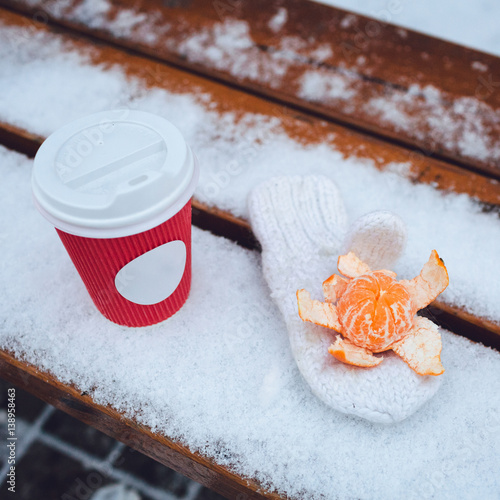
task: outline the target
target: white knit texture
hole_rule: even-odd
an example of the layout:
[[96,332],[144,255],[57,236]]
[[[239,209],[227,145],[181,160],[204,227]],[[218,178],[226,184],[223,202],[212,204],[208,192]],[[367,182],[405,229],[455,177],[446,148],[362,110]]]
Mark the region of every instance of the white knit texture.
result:
[[393,265],[402,253],[406,243],[407,236],[406,227],[401,218],[391,212],[385,211],[376,211],[363,215],[356,220],[349,229],[341,248],[341,253],[344,254],[351,251],[372,269],[391,269]]
[[[323,281],[337,271],[337,259],[343,245],[351,238],[359,246],[363,234],[373,235],[373,226],[367,231],[365,223],[359,226],[365,229],[356,231],[347,236],[347,217],[341,196],[335,184],[326,177],[314,176],[273,178],[257,186],[249,196],[249,213],[253,230],[261,244],[263,271],[272,294],[286,321],[291,348],[298,367],[314,394],[333,409],[379,423],[391,423],[401,421],[412,414],[436,393],[440,383],[440,377],[420,377],[391,351],[383,353],[384,361],[377,367],[366,369],[351,366],[338,361],[328,353],[328,347],[334,341],[337,334],[331,330],[302,321],[297,312],[296,289],[304,288],[311,292],[313,298],[323,300],[321,286]],[[379,234],[386,234],[388,240],[401,238],[401,227],[395,223],[395,236],[385,230]],[[366,244],[371,253],[371,261],[376,264],[379,242],[375,245]],[[386,255],[381,250],[380,257],[389,260],[396,255]]]

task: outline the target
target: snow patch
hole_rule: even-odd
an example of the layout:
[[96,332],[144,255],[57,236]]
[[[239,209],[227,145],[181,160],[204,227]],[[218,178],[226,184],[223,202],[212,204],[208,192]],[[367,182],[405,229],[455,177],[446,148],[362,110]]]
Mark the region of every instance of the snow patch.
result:
[[328,71],[311,70],[304,73],[300,82],[301,85],[298,94],[301,97],[311,101],[317,101],[321,102],[323,99],[346,100],[354,96],[356,92],[350,86],[350,82],[346,76],[338,74],[333,74]]
[[277,12],[270,20],[268,24],[269,27],[274,33],[278,33],[283,27],[286,23],[288,19],[288,10],[284,7],[279,7]]
[[485,73],[484,72],[488,71],[489,67],[488,65],[483,63],[479,61],[473,61],[471,64],[471,68],[477,71],[481,72]]
[[446,148],[468,158],[483,160],[500,160],[500,138],[489,136],[489,131],[500,127],[500,116],[497,111],[487,104],[475,98],[465,97],[450,100],[438,89],[429,85],[424,87],[414,84],[405,92],[394,91],[390,96],[376,97],[369,100],[363,107],[366,112],[384,122],[394,126],[397,130],[406,132],[419,140],[426,141],[430,139],[437,143],[444,144]]
[[341,28],[346,29],[351,28],[357,21],[357,16],[353,14],[347,14],[342,20],[340,24]]

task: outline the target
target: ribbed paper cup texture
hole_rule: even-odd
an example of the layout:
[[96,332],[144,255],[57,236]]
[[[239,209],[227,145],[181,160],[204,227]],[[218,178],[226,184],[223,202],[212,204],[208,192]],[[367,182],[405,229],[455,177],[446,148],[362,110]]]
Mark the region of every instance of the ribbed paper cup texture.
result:
[[114,323],[131,327],[140,327],[158,323],[170,317],[180,309],[189,295],[191,279],[191,201],[199,175],[199,168],[194,154],[175,125],[160,116],[136,110],[110,110],[83,117],[62,127],[49,136],[40,147],[35,158],[32,176],[33,200],[40,213],[54,225],[91,298],[100,312]]
[[[88,238],[74,235],[56,229],[70,257],[82,279],[95,305],[104,316],[115,323],[131,327],[139,327],[151,325],[167,319],[179,310],[185,302],[189,294],[191,281],[191,203],[188,202],[185,207],[170,219],[156,227],[138,234],[119,238],[105,239]],[[173,293],[163,301],[150,305],[137,304],[126,299],[118,291],[115,284],[115,277],[119,270],[139,256],[166,243],[181,240],[186,245],[186,263],[183,275],[179,284]],[[162,279],[161,272],[158,273],[158,280]]]

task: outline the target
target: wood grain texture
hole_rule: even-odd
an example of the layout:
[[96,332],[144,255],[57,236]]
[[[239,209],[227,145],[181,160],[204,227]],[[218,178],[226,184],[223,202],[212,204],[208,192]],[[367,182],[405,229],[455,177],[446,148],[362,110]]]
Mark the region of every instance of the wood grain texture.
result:
[[87,424],[122,442],[132,448],[223,495],[229,499],[254,500],[270,499],[275,500],[285,498],[262,488],[256,481],[236,475],[228,469],[178,443],[173,441],[162,435],[153,433],[149,428],[140,424],[108,406],[97,405],[88,395],[81,394],[74,386],[61,383],[49,373],[40,371],[32,365],[18,359],[10,353],[0,350],[0,376],[6,380]]
[[[397,4],[389,2],[382,14],[387,23],[304,0],[149,0],[109,0],[110,9],[104,13],[81,8],[81,0],[56,1],[0,0],[0,4],[25,13],[33,19],[57,23],[112,43],[238,87],[322,117],[339,122],[404,145],[420,155],[444,159],[500,179],[500,58],[397,27],[388,23],[396,14]],[[394,110],[386,114],[367,104],[387,99],[398,103],[398,111],[406,116],[403,124],[393,120]],[[308,95],[304,90],[304,79],[315,73],[326,82],[323,94]],[[286,8],[286,16],[279,29],[273,29],[273,17]],[[478,154],[470,152],[481,140],[490,147]],[[133,23],[124,24],[122,13],[135,18]],[[234,44],[227,50],[218,42],[224,38],[224,43]],[[328,81],[334,82],[333,90],[328,90]],[[239,44],[233,42],[237,38],[244,41]],[[430,118],[438,106],[440,110]]]
[[[94,44],[84,36],[64,31],[60,34],[61,40],[70,48],[87,52],[95,63],[108,66],[119,65],[130,76],[139,79],[146,88],[161,87],[170,91],[194,95],[198,93],[209,94],[211,105],[221,113],[230,112],[242,117],[247,113],[257,113],[266,116],[279,118],[283,128],[291,138],[303,144],[329,143],[346,157],[371,158],[380,170],[389,169],[392,163],[401,163],[409,160],[409,150],[370,136],[351,131],[343,127],[246,93],[211,80],[190,74],[146,57],[138,56],[105,44]],[[429,183],[445,191],[469,194],[483,204],[485,209],[498,211],[500,207],[500,185],[498,181],[433,158],[423,156],[418,158],[410,157],[413,161],[406,175],[415,183]],[[214,207],[207,206],[194,199],[193,204],[193,222],[200,227],[229,238],[248,248],[260,249],[247,221]],[[32,157],[44,138],[12,124],[0,122],[0,142]],[[490,345],[495,345],[490,333],[500,337],[500,325],[479,318],[458,308],[450,308],[456,318],[460,319],[460,332],[467,337],[470,326],[471,337],[477,338],[478,328],[483,331],[485,341]],[[0,8],[0,24],[56,33],[58,29]]]

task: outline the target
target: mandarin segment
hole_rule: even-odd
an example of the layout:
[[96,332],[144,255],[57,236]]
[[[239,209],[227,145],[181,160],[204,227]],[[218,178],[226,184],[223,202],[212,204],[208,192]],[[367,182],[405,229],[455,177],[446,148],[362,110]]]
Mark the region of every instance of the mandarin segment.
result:
[[309,292],[303,289],[296,292],[299,312],[299,315],[303,321],[306,321],[335,330],[337,332],[341,332],[341,326],[339,322],[336,307],[330,303],[326,303],[311,299]]
[[390,277],[395,278],[397,277],[397,273],[394,272],[389,270],[383,269],[384,270],[380,270],[377,272],[383,273]]
[[383,357],[376,357],[367,349],[355,345],[346,339],[342,339],[340,335],[339,335],[334,343],[329,347],[328,352],[341,362],[361,367],[372,367],[376,366],[382,362]]
[[442,347],[441,336],[437,326],[431,321],[423,317],[417,317],[415,321],[415,325],[410,334],[400,341],[395,343],[392,348],[418,375],[441,375],[444,371],[440,358]]

